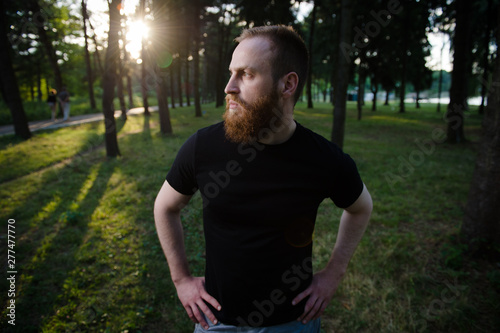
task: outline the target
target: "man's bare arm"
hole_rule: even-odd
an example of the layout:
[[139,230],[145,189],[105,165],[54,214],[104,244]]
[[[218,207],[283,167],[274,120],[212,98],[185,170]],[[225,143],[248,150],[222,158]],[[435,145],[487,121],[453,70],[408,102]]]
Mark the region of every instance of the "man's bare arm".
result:
[[156,198],[154,209],[154,213],[155,223],[159,239],[170,269],[171,276],[179,298],[189,316],[194,323],[200,323],[203,327],[208,328],[203,313],[215,324],[217,320],[204,301],[208,302],[215,308],[220,310],[220,304],[211,296],[206,292],[204,284],[204,277],[193,277],[190,272],[185,251],[183,231],[180,216],[181,209],[186,206],[191,198],[191,196],[184,195],[173,189],[167,181],[165,181]]
[[304,312],[297,320],[305,322],[318,318],[324,311],[334,295],[347,269],[348,264],[354,253],[367,227],[371,214],[373,206],[372,199],[365,185],[363,191],[355,203],[345,209],[341,218],[337,238],[333,252],[328,263],[325,268],[314,275],[311,285],[293,300],[293,304],[297,304],[305,298],[309,296]]

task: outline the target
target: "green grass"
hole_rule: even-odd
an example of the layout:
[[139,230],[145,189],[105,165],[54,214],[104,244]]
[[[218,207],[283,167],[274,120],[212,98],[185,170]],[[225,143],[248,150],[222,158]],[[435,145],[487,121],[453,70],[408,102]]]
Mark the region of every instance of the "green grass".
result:
[[[27,118],[29,122],[36,121],[51,119],[51,111],[45,100],[41,101],[35,100],[33,101],[23,101],[23,107]],[[77,96],[71,98],[71,103],[70,116],[98,113],[102,111],[102,101],[100,97],[96,97],[96,109],[91,109],[88,97],[81,97]],[[8,108],[4,102],[0,100],[0,126],[12,124],[12,117]],[[134,107],[142,107],[142,98],[135,94],[133,98]],[[157,105],[156,98],[152,96],[148,98],[149,105]],[[118,99],[114,99],[114,105],[116,110],[120,110],[120,105]],[[56,117],[62,118],[61,114]],[[128,103],[128,99],[126,96],[126,103]]]
[[[4,277],[0,280],[1,332],[192,332],[193,326],[177,298],[155,231],[152,213],[154,199],[180,146],[197,129],[219,121],[222,110],[205,104],[203,118],[195,118],[193,108],[171,109],[175,135],[166,137],[159,134],[158,113],[150,117],[132,116],[124,123],[118,119],[118,133],[121,158],[106,159],[103,143],[104,126],[99,123],[36,133],[29,141],[20,141],[11,136],[0,138],[0,241],[0,251],[7,257],[7,219],[16,219],[16,327],[8,324],[6,314],[8,282]],[[407,113],[401,115],[389,107],[379,107],[378,112],[364,111],[363,121],[358,121],[352,104],[347,117],[345,149],[356,161],[361,174],[373,197],[374,211],[369,228],[351,263],[346,277],[323,318],[323,332],[488,332],[499,325],[500,269],[492,264],[466,258],[464,247],[454,240],[460,226],[477,151],[481,119],[472,111],[466,121],[466,135],[472,141],[461,146],[433,142],[433,134],[447,127],[441,115],[429,106],[419,110],[409,107]],[[202,274],[204,269],[204,245],[201,220],[201,200],[198,194],[182,214],[190,265],[195,274]],[[327,261],[334,244],[341,210],[326,201],[320,206],[315,234],[314,265],[318,269]],[[312,111],[299,103],[295,119],[329,139],[332,125],[332,106],[318,103]]]

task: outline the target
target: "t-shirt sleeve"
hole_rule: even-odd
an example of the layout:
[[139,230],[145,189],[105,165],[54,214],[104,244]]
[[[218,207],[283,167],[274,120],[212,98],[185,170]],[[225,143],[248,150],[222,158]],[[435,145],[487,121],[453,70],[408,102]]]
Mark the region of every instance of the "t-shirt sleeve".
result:
[[171,168],[167,173],[166,180],[175,190],[184,195],[193,195],[198,188],[196,180],[195,169],[195,160],[196,138],[197,134],[194,134],[183,144],[174,161]]
[[341,208],[347,208],[355,202],[361,194],[364,186],[356,165],[353,159],[337,147],[337,164],[334,170],[334,177],[332,193],[330,197],[335,204],[337,206]]

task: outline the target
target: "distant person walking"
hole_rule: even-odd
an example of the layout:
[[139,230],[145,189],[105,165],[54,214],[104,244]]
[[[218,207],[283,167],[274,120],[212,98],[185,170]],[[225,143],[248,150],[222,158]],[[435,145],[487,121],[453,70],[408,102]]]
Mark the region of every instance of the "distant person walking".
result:
[[61,91],[58,96],[59,101],[63,110],[64,117],[63,120],[65,121],[69,119],[70,107],[70,95],[65,86],[63,86]]
[[55,89],[51,89],[49,92],[49,94],[47,100],[47,104],[49,105],[51,112],[51,119],[53,122],[56,118],[56,114],[57,96],[57,92]]

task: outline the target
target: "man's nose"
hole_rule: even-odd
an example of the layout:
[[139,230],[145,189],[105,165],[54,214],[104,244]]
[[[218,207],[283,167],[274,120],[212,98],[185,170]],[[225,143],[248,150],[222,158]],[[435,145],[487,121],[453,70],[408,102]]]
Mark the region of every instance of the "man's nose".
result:
[[239,93],[239,87],[238,87],[236,78],[233,76],[231,76],[224,90],[225,93],[228,94],[235,94]]

